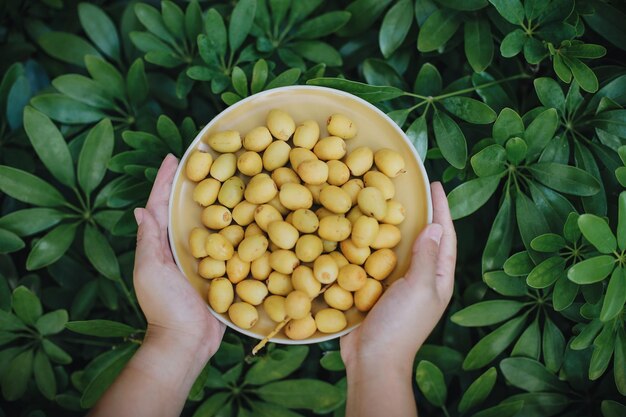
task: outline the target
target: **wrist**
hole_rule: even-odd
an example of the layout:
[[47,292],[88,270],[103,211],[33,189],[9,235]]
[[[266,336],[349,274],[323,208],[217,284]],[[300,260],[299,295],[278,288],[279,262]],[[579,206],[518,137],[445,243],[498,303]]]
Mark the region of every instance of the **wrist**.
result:
[[376,352],[359,349],[347,358],[343,358],[348,377],[353,376],[362,377],[368,375],[378,375],[382,374],[389,375],[400,378],[411,378],[413,371],[413,367],[414,355],[410,356],[398,354],[398,352]]

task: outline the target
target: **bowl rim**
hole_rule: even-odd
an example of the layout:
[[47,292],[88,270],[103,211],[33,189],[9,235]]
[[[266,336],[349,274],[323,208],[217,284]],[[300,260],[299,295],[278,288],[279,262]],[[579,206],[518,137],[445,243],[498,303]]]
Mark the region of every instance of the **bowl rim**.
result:
[[[173,258],[180,272],[188,279],[180,264],[172,232],[172,215],[175,186],[182,171],[183,163],[187,158],[189,153],[194,150],[203,137],[205,132],[211,128],[221,117],[233,111],[238,107],[261,97],[279,92],[294,90],[307,91],[321,91],[328,94],[333,94],[351,99],[369,108],[379,115],[392,126],[408,146],[411,151],[411,155],[416,161],[422,176],[426,192],[426,200],[427,224],[432,224],[433,212],[432,199],[429,179],[423,162],[413,145],[404,132],[390,117],[377,107],[362,98],[350,93],[340,90],[327,87],[306,85],[292,85],[263,91],[249,96],[228,107],[216,115],[201,129],[182,155],[173,179],[168,206],[168,240]],[[269,338],[270,342],[287,345],[301,345],[325,342],[345,335],[358,327],[362,323],[358,323],[339,332],[316,337],[299,340],[294,340],[286,338]],[[266,336],[261,336],[249,330],[241,328],[214,311],[207,302],[207,307],[211,314],[222,323],[240,333],[255,339],[261,340]]]

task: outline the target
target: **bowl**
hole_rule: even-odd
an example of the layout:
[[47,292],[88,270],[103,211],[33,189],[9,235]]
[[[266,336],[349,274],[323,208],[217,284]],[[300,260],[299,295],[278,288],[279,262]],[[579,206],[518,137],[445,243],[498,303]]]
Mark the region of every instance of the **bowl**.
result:
[[[412,243],[424,226],[432,221],[432,207],[429,183],[422,161],[404,133],[390,118],[377,108],[363,99],[342,91],[316,86],[290,86],[270,90],[253,95],[234,104],[212,119],[200,132],[182,157],[174,179],[169,208],[169,239],[174,258],[179,268],[206,302],[209,282],[197,274],[198,261],[190,253],[188,237],[193,227],[202,227],[201,216],[202,207],[192,200],[192,194],[195,184],[184,175],[184,168],[191,152],[197,149],[215,154],[201,139],[210,134],[225,130],[237,130],[243,135],[256,126],[264,125],[268,112],[274,108],[288,112],[298,124],[307,119],[316,120],[320,126],[320,138],[326,135],[326,120],[331,114],[341,113],[356,123],[358,131],[356,137],[345,141],[349,152],[359,146],[369,146],[375,151],[382,148],[390,148],[401,153],[405,158],[406,172],[393,179],[396,189],[396,198],[406,207],[406,220],[398,226],[402,233],[402,239],[395,249],[398,259],[397,267],[382,284],[386,287],[405,274],[410,264]],[[284,344],[306,344],[323,342],[346,334],[358,326],[366,315],[353,307],[346,312],[348,326],[340,332],[331,334],[316,332],[312,337],[302,340],[291,340],[281,332],[269,341]],[[206,304],[216,318],[238,332],[261,340],[274,329],[276,325],[259,307],[259,321],[250,329],[242,329],[231,322],[227,314],[216,313]],[[312,313],[322,308],[324,302],[318,299],[313,304]],[[242,176],[245,182],[248,177]]]

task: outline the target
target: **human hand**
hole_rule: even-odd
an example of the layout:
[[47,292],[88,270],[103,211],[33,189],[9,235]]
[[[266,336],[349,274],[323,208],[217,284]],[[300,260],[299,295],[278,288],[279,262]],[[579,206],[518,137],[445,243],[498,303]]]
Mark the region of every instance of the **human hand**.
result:
[[134,285],[139,303],[146,317],[148,324],[146,339],[171,346],[172,350],[183,351],[195,358],[199,365],[203,366],[218,349],[226,327],[211,315],[205,303],[178,268],[173,259],[169,244],[167,231],[168,223],[168,206],[173,179],[177,166],[177,159],[172,155],[168,155],[160,167],[145,209],[139,208],[135,209],[135,216],[138,224],[137,245],[134,273]]
[[427,226],[418,237],[413,247],[413,258],[407,274],[395,282],[387,289],[359,327],[341,339],[341,354],[346,367],[357,366],[362,363],[376,363],[410,369],[418,349],[422,345],[441,317],[451,298],[454,285],[454,274],[456,258],[456,236],[444,190],[439,182],[431,184],[434,212],[433,223]]

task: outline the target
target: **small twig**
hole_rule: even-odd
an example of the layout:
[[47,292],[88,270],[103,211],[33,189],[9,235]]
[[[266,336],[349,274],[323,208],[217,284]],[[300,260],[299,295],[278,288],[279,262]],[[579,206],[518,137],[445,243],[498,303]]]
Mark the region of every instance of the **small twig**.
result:
[[[286,317],[284,320],[277,324],[275,328],[256,345],[252,350],[252,355],[256,355],[260,350],[264,348],[271,338],[273,338],[279,332],[288,324],[291,319],[290,317]],[[317,295],[310,300],[313,300],[326,291],[333,283],[330,283],[323,287]]]

